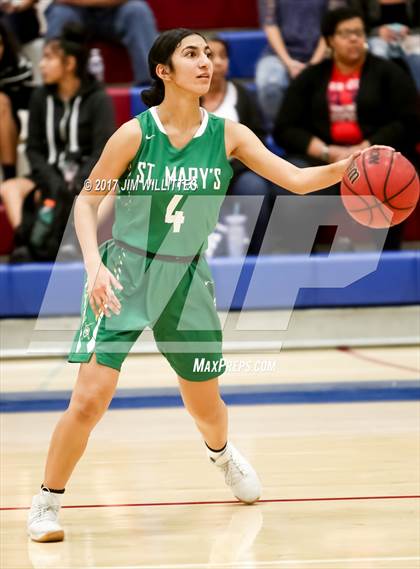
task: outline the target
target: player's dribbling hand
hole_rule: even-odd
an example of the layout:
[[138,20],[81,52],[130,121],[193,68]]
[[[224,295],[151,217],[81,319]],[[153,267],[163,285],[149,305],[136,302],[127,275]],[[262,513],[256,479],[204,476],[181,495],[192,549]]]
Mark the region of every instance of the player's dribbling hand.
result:
[[358,149],[349,156],[346,160],[342,160],[343,166],[344,166],[343,171],[344,172],[347,170],[356,158],[365,153],[368,152],[372,151],[372,149],[379,148],[385,148],[394,150],[393,148],[385,145],[373,145],[362,149]]
[[121,309],[121,305],[113,289],[122,290],[122,286],[113,274],[101,263],[98,271],[94,274],[88,274],[87,277],[89,301],[91,307],[96,317],[103,313],[108,317],[112,316],[110,310],[115,314],[119,314]]

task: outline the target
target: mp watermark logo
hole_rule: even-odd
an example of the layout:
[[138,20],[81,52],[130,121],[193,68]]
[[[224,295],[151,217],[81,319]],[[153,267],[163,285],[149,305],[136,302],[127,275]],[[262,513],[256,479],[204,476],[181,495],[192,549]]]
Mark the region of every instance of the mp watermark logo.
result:
[[[203,286],[204,280],[209,281],[205,255],[199,261],[180,312],[177,329],[183,333],[199,330],[222,330],[224,336],[240,350],[250,351],[249,345],[270,346],[274,349],[280,348],[300,291],[307,289],[344,288],[376,271],[388,229],[374,230],[359,225],[345,212],[340,196],[320,195],[293,196],[277,195],[264,234],[260,256],[246,259],[246,246],[229,260],[208,259],[215,286]],[[174,263],[169,275],[168,270],[169,262],[165,264],[165,278],[162,278],[162,262],[145,263],[128,254],[121,256],[115,270],[115,277],[120,278],[129,273],[129,288],[124,288],[127,298],[131,295],[129,315],[123,319],[124,297],[121,315],[104,319],[107,330],[115,332],[133,330],[133,325],[140,329],[151,328],[159,319],[172,296],[190,268],[189,263]],[[183,222],[178,231],[169,225],[158,252],[164,255],[194,255],[201,250],[208,237],[208,213],[212,211],[214,226],[217,221],[217,213],[222,205],[222,218],[239,211],[246,221],[246,231],[250,237],[254,231],[263,201],[263,196],[227,196],[223,204],[222,198],[197,194],[186,198],[176,209],[182,211]],[[52,345],[60,346],[63,354],[69,348],[74,332],[62,320],[46,321],[45,316],[60,314],[60,304],[67,311],[71,298],[74,306],[80,305],[83,294],[83,266],[80,260],[78,273],[63,264],[62,256],[74,224],[69,222],[57,260],[53,268],[35,329],[30,350],[51,353]],[[199,354],[214,353],[219,349],[213,342],[198,337],[186,344],[176,341],[159,343],[159,350],[167,352],[190,352]],[[320,256],[313,256],[312,251],[319,226],[335,226],[335,235],[329,252]],[[342,242],[349,239],[356,230],[359,241],[371,243],[369,256],[357,255],[350,260],[340,249]],[[120,214],[126,209],[141,208],[151,216],[152,197],[143,193],[140,197],[121,195]],[[204,293],[210,297],[210,307],[216,299],[221,321],[211,317]],[[123,341],[119,343],[114,341],[112,351],[127,351],[132,346]],[[153,300],[146,307],[142,295],[146,289]],[[142,335],[140,342],[151,342],[151,332]],[[152,222],[145,230],[146,234],[155,230]],[[141,288],[139,302],[135,303],[135,296]],[[177,249],[177,243],[184,243],[182,250]],[[198,366],[207,365],[199,360]]]
[[203,357],[195,357],[193,364],[193,373],[221,373],[224,371],[228,373],[234,373],[245,374],[249,373],[254,374],[275,372],[277,369],[278,361],[274,359],[266,359],[262,358],[256,359],[234,358],[224,358],[218,361]]

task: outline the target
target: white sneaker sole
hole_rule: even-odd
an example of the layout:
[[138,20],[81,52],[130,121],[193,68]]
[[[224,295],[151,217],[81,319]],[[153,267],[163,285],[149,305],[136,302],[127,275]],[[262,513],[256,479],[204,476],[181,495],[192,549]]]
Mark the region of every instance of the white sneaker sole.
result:
[[242,499],[235,495],[235,497],[241,502],[250,505],[256,502],[260,499],[261,496],[258,496],[258,497],[254,499],[249,501]]
[[29,537],[33,540],[32,541],[44,543],[47,542],[54,542],[63,541],[64,539],[64,531],[62,530],[58,530],[60,531],[51,532],[38,536],[34,535],[29,532],[28,533]]

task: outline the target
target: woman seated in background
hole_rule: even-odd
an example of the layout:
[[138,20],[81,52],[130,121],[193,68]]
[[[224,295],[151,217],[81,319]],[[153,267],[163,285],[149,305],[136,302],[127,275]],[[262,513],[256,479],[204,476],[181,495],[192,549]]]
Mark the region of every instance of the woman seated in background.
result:
[[[369,53],[366,48],[366,37],[364,24],[358,12],[350,8],[342,8],[326,14],[322,26],[322,32],[332,52],[332,58],[304,70],[290,86],[277,118],[273,135],[277,143],[285,148],[291,162],[301,165],[312,165],[340,161],[359,149],[363,149],[375,144],[391,146],[406,155],[410,160],[415,161],[415,139],[418,127],[418,115],[416,109],[416,88],[409,74],[394,63],[377,57]],[[399,248],[402,225],[390,229],[386,244],[386,248]],[[335,186],[326,192],[332,195],[339,195],[339,188]]]
[[31,171],[29,177],[9,179],[0,186],[0,196],[4,203],[9,220],[15,232],[15,249],[11,257],[11,261],[54,260],[68,221],[74,197],[79,193],[87,176],[99,157],[106,142],[114,130],[113,106],[110,98],[100,84],[88,74],[87,65],[89,52],[83,32],[77,25],[68,25],[61,36],[46,43],[40,65],[44,86],[35,89],[31,98],[27,150]]
[[[248,127],[263,141],[266,134],[262,125],[263,120],[256,101],[248,90],[239,83],[227,79],[229,68],[229,58],[228,47],[225,41],[217,36],[208,37],[208,43],[212,53],[213,75],[209,91],[201,100],[202,106],[208,111],[219,117],[242,123]],[[232,160],[231,164],[234,174],[227,195],[232,196],[257,196],[254,200],[250,198],[244,199],[238,198],[237,202],[229,197],[222,206],[220,214],[220,222],[225,223],[227,217],[234,212],[241,213],[247,216],[247,229],[250,242],[248,250],[249,254],[258,254],[264,235],[270,214],[272,197],[271,184],[266,180],[248,169],[238,160]],[[216,254],[220,253],[221,247],[216,250]]]
[[420,90],[420,0],[350,0],[350,5],[361,13],[369,33],[369,45],[372,53],[383,58],[401,60],[408,66],[419,90]]
[[0,164],[4,180],[16,177],[16,167],[18,136],[20,129],[20,122],[18,116],[18,110],[27,109],[32,88],[31,84],[32,78],[32,68],[30,62],[19,53],[19,49],[15,39],[4,23],[0,19]]

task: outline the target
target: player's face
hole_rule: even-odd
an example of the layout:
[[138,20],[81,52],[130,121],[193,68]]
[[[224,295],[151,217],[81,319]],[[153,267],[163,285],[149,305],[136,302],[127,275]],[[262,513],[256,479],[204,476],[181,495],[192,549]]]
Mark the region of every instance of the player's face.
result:
[[60,48],[53,43],[49,43],[44,48],[42,57],[40,63],[40,69],[43,81],[46,84],[58,84],[63,78],[67,69],[66,61],[67,59]]
[[209,46],[211,50],[211,58],[213,65],[213,81],[219,80],[224,78],[227,76],[229,65],[229,60],[227,52],[224,44],[218,41],[212,40],[214,41],[209,41]]
[[363,58],[365,51],[365,46],[366,38],[364,25],[361,18],[356,17],[340,22],[337,27],[333,36],[329,38],[330,44],[334,54],[334,58],[339,61],[349,64],[356,63]]
[[200,36],[194,35],[185,37],[172,55],[172,70],[168,76],[173,83],[182,88],[199,96],[205,95],[209,88],[213,71],[213,65],[210,58],[211,52],[210,48],[206,41]]

